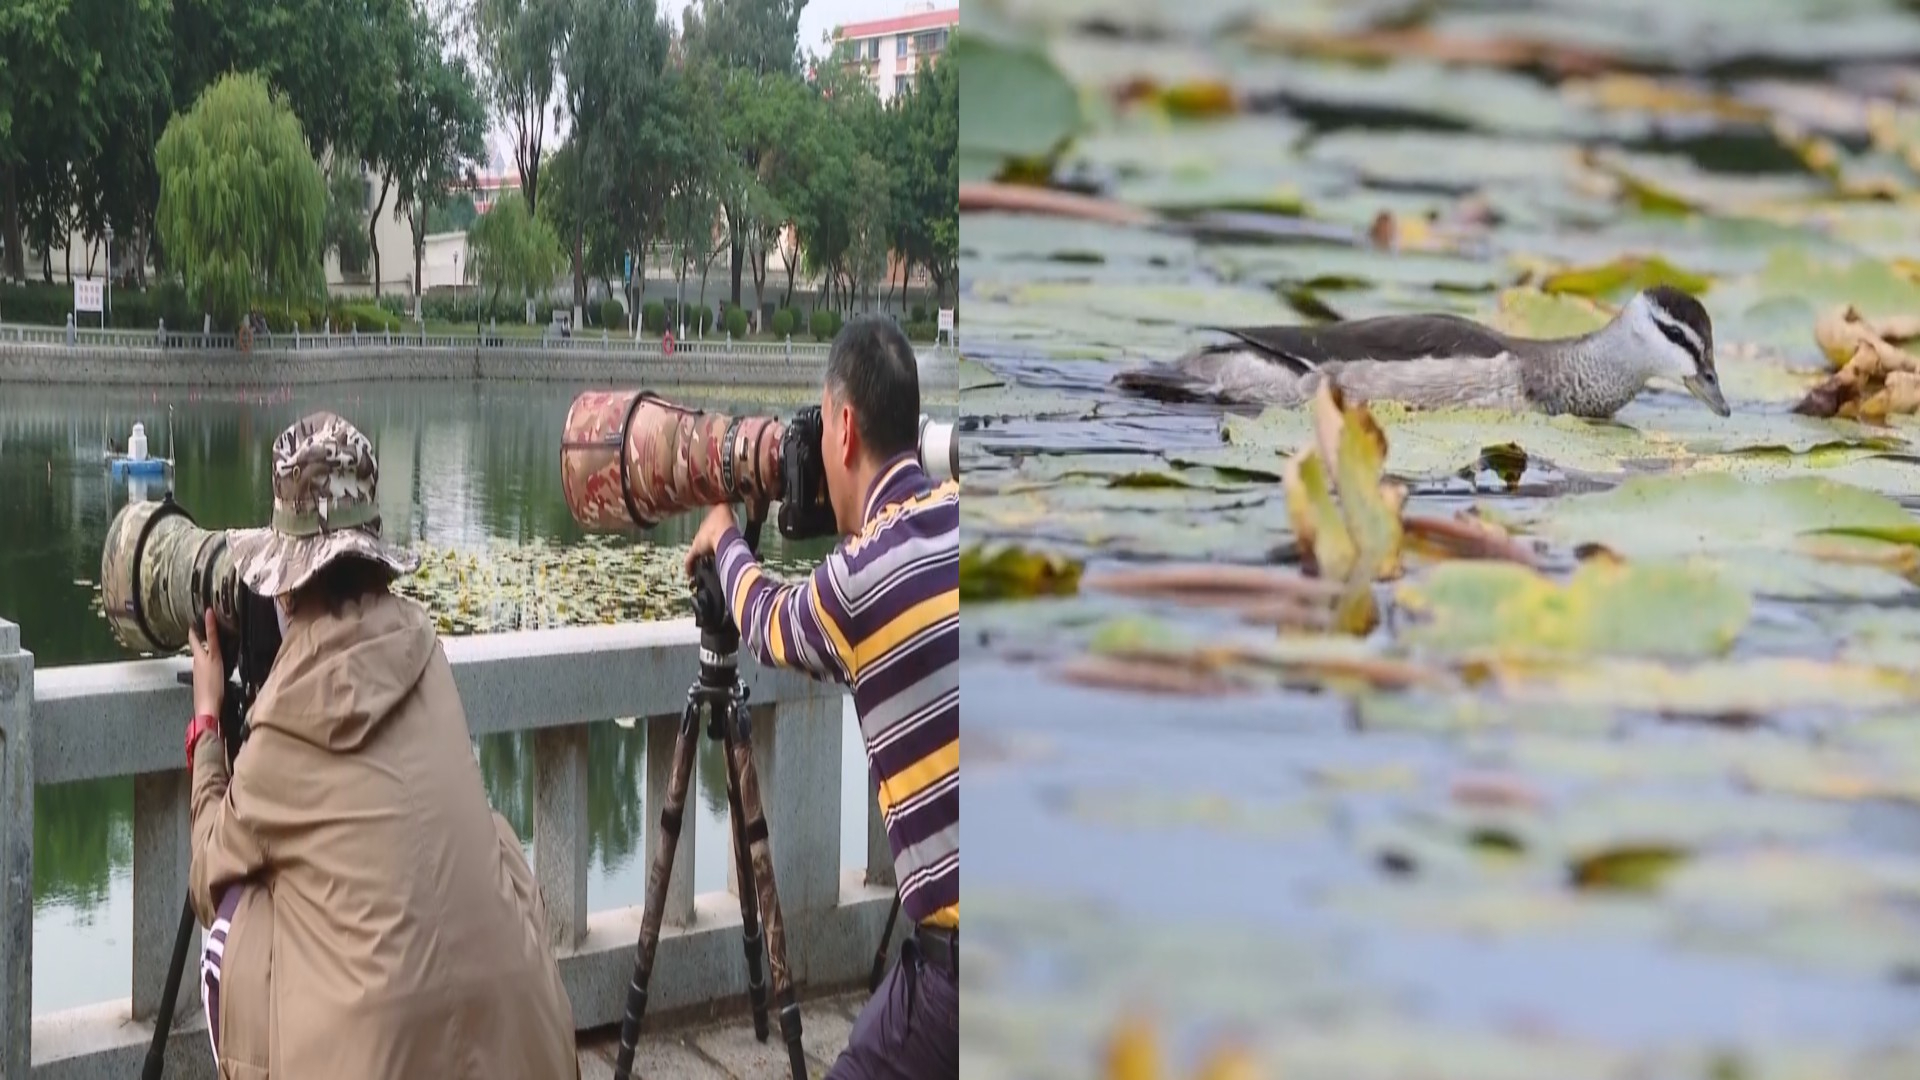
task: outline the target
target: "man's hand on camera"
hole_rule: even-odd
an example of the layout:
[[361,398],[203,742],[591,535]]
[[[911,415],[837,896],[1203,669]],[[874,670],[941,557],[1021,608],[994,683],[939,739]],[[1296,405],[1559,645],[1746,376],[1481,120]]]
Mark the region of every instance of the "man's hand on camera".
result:
[[225,685],[225,674],[215,618],[210,609],[203,613],[203,625],[194,628],[191,637],[194,715],[219,717]]
[[696,563],[704,556],[716,556],[718,542],[727,530],[737,526],[733,508],[726,503],[709,507],[707,515],[692,540],[685,563],[685,568],[689,579],[694,576]]

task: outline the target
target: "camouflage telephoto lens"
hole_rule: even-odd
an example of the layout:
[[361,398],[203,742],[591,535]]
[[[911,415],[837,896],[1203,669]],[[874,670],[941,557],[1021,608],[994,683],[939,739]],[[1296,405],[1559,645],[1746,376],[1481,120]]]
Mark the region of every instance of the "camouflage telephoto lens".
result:
[[113,635],[123,647],[140,652],[173,653],[187,646],[189,630],[205,607],[211,606],[222,629],[234,630],[241,585],[234,568],[225,530],[201,530],[183,508],[170,499],[158,502],[131,502],[111,522],[102,552],[101,583],[104,610]]
[[782,455],[785,424],[771,417],[738,417],[682,407],[644,390],[591,391],[578,396],[568,411],[562,445],[562,476],[564,495],[575,521],[592,532],[648,531],[665,519],[687,511],[734,501],[763,506],[782,499]]

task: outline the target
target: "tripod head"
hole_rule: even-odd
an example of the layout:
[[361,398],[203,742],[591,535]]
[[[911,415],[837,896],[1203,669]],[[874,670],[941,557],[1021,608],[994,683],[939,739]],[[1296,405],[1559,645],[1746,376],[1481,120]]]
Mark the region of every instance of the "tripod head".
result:
[[715,561],[710,555],[697,560],[691,589],[694,618],[700,633],[700,656],[699,685],[705,689],[724,690],[737,680],[737,655],[740,635],[729,611]]
[[[694,620],[700,632],[700,668],[698,682],[699,688],[724,693],[737,686],[737,655],[741,635],[728,607],[714,556],[704,556],[696,561],[690,589]],[[765,507],[749,508],[750,515],[742,533],[749,549],[757,556],[761,530],[765,520]]]

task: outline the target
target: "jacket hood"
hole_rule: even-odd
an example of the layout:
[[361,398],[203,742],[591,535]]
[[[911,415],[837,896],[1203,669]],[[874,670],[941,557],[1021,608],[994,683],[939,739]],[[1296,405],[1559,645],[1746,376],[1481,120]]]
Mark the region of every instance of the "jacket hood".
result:
[[251,727],[268,728],[333,752],[352,751],[369,741],[420,680],[440,645],[429,616],[416,602],[385,593],[347,603],[337,616],[325,609],[297,612],[290,618],[274,668],[252,710]]

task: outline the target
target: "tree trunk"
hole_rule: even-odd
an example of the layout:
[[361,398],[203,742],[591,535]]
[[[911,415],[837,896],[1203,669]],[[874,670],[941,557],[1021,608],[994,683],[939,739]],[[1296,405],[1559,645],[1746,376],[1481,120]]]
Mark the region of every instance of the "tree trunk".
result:
[[0,268],[0,279],[25,284],[25,255],[17,186],[16,169],[13,164],[0,165],[0,229],[4,230],[0,237],[5,249],[5,263]]
[[[576,227],[573,246],[573,307],[580,312],[581,317],[578,321],[584,324],[588,290],[588,279],[584,259],[584,222],[586,214],[586,185],[583,177],[576,175],[574,186],[576,194]],[[579,163],[583,168],[587,162],[587,144],[583,135],[579,151]],[[574,326],[575,333],[580,331],[584,326]]]
[[373,294],[376,304],[381,294],[381,256],[375,237],[375,230],[379,216],[383,209],[391,181],[388,177],[383,180],[379,196],[368,220],[367,235],[374,266],[373,283]]
[[737,228],[730,217],[729,226],[729,235],[731,287],[731,302],[736,306],[740,304],[741,291],[744,244],[738,233]]
[[767,329],[761,322],[765,308],[764,297],[764,286],[766,270],[764,231],[755,234],[762,238],[752,258],[752,267],[755,290],[755,306],[753,310],[752,325],[757,332]]
[[515,119],[517,123],[515,154],[522,192],[526,200],[529,217],[537,212],[537,189],[542,153],[545,100],[529,104],[530,94],[520,102]]
[[574,307],[584,309],[587,291],[587,282],[583,259],[584,237],[584,222],[577,218],[572,257],[572,270],[570,286],[572,290]]
[[795,264],[797,253],[789,254],[783,250],[782,255],[783,262],[786,267],[788,281],[782,307],[791,307],[794,286]]
[[423,294],[422,272],[424,253],[424,244],[426,211],[416,204],[409,212],[409,223],[412,236],[414,262],[413,285],[414,310],[424,318],[421,302]]

